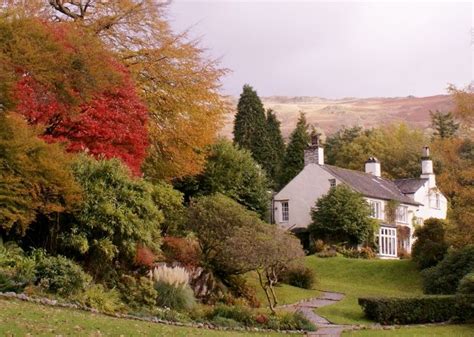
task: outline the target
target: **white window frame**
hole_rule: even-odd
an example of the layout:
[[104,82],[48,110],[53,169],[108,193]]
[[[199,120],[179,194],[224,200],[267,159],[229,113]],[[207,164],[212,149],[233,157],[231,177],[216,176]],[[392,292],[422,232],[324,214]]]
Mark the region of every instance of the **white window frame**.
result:
[[382,219],[382,203],[379,201],[369,200],[369,203],[371,211],[371,217],[377,219]]
[[282,222],[288,222],[289,220],[289,201],[282,201],[281,204],[281,210]]
[[329,179],[330,187],[333,188],[331,187],[336,187],[336,180],[334,177],[333,179]]
[[408,207],[406,206],[398,206],[396,210],[396,222],[403,223],[408,223]]
[[383,257],[398,257],[397,246],[397,229],[395,228],[385,227],[381,226],[379,230],[378,240],[379,242],[379,255]]

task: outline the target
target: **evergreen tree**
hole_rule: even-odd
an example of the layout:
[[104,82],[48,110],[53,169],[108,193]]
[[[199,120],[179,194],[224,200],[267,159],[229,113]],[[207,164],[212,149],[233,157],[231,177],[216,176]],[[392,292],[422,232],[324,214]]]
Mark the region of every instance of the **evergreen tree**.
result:
[[454,136],[459,128],[459,123],[456,123],[453,114],[450,112],[444,113],[437,110],[436,112],[430,112],[432,128],[435,130],[434,135],[435,137],[444,138],[450,138]]
[[237,113],[235,117],[234,128],[234,143],[238,145],[242,148],[250,151],[254,159],[267,171],[268,166],[266,161],[269,150],[269,144],[268,142],[265,112],[263,105],[255,90],[251,86],[246,84],[243,88],[243,91],[238,102]]
[[309,126],[307,123],[304,113],[301,113],[297,123],[296,127],[290,136],[289,144],[288,144],[283,161],[282,170],[280,176],[280,186],[282,187],[297,175],[304,167],[304,152],[310,141]]
[[267,112],[267,117],[266,122],[269,148],[269,152],[267,154],[266,164],[268,176],[274,181],[272,182],[277,182],[278,176],[280,172],[283,159],[285,152],[285,146],[283,138],[281,133],[280,126],[281,123],[270,108]]

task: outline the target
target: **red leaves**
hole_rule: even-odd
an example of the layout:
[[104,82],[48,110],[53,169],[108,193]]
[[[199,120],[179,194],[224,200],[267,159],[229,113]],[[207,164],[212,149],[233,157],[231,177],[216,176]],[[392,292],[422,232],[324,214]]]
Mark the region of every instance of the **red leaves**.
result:
[[44,126],[44,139],[51,141],[66,141],[68,151],[74,152],[85,151],[96,157],[103,156],[107,158],[120,158],[131,170],[136,175],[140,175],[140,167],[146,155],[146,149],[148,145],[146,125],[147,119],[147,111],[145,105],[140,101],[130,80],[126,80],[126,83],[109,91],[96,95],[90,102],[77,106],[62,104],[55,98],[53,93],[38,85],[30,77],[25,77],[16,84],[15,97],[18,102],[16,111],[21,114],[32,124],[40,124]]

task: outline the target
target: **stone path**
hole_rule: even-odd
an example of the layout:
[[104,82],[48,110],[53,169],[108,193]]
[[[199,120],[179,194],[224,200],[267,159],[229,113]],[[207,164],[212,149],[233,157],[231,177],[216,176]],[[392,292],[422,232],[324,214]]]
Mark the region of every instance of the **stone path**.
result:
[[343,331],[352,329],[354,327],[350,325],[339,325],[333,324],[323,317],[318,315],[314,311],[314,309],[329,305],[336,303],[344,298],[344,294],[331,292],[323,292],[322,296],[288,306],[294,310],[300,312],[317,327],[317,331],[313,332],[308,332],[306,336],[317,337],[340,337]]

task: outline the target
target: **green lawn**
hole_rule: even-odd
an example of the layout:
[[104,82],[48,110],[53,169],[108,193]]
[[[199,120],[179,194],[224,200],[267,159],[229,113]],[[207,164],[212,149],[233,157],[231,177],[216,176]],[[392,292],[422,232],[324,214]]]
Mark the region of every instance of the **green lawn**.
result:
[[311,256],[306,258],[307,266],[314,269],[319,280],[318,289],[345,293],[346,297],[339,303],[318,309],[317,312],[332,322],[343,324],[366,324],[371,322],[364,318],[363,313],[357,302],[357,298],[363,296],[406,296],[422,294],[420,275],[414,264],[408,260],[379,260],[349,259],[341,257],[327,258],[320,258]]
[[[279,304],[280,305],[286,304],[290,304],[306,299],[316,297],[320,295],[320,291],[313,289],[304,289],[285,284],[280,284],[275,287],[275,290]],[[267,300],[264,291],[259,284],[258,277],[256,273],[249,273],[247,276],[248,283],[254,287],[255,287],[257,293],[257,297],[261,303],[262,307],[267,307]]]
[[194,336],[215,337],[262,336],[285,336],[281,334],[274,334],[215,331],[211,330],[187,328],[124,319],[120,319],[82,311],[50,307],[21,301],[0,299],[0,336],[102,336],[166,336],[181,337]]
[[347,332],[343,333],[343,337],[428,337],[474,337],[474,325],[447,325],[445,326],[431,326],[421,327],[403,328],[392,330],[364,330]]

